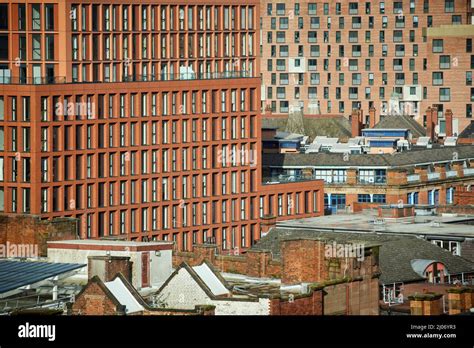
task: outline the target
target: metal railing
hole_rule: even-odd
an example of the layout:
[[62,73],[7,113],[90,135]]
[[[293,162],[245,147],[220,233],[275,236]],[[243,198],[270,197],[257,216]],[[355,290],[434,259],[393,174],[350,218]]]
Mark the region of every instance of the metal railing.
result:
[[441,174],[439,173],[428,173],[427,175],[427,179],[430,181],[435,180],[439,180],[441,178]]
[[56,300],[45,300],[43,295],[30,295],[8,299],[4,299],[0,300],[0,315],[4,315],[13,312],[22,310],[42,308],[55,309],[64,309],[67,303],[71,303],[75,301],[75,295],[67,295],[60,297]]
[[455,170],[451,170],[446,172],[446,177],[449,178],[453,178],[458,176],[458,172]]
[[474,168],[465,168],[464,167],[463,172],[465,176],[469,176],[474,175]]
[[420,175],[416,174],[414,175],[408,175],[407,177],[407,181],[410,182],[415,182],[420,181]]
[[285,183],[292,182],[305,181],[318,180],[312,177],[306,177],[302,175],[293,175],[279,174],[281,175],[276,175],[268,177],[263,177],[262,179],[262,183],[265,184],[272,184]]
[[444,282],[441,282],[441,277],[434,277],[433,279],[433,283],[438,284],[455,284],[470,285],[474,285],[474,274],[470,273],[466,273],[462,272],[464,273],[453,274],[449,274],[444,276]]
[[[228,71],[220,72],[198,73],[177,73],[142,75],[131,75],[123,76],[121,80],[113,81],[108,80],[106,81],[102,80],[98,81],[73,81],[68,83],[103,83],[134,82],[165,81],[198,80],[220,79],[243,78],[251,78],[256,76],[247,71]],[[67,83],[66,77],[54,76],[56,77],[22,77],[0,76],[0,84],[29,85],[62,84]]]

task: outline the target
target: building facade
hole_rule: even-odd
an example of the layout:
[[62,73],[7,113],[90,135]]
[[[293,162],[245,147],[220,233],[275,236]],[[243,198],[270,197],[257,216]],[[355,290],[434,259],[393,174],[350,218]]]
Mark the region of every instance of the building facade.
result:
[[287,182],[314,179],[323,179],[325,183],[325,207],[333,212],[359,209],[387,204],[405,204],[438,206],[455,204],[455,197],[456,189],[461,190],[474,184],[474,146],[458,146],[433,149],[414,150],[391,154],[347,154],[327,153],[305,154],[264,154],[264,177],[273,182]]
[[436,106],[439,113],[439,135],[444,135],[444,111],[451,108],[454,116],[454,133],[459,134],[471,122],[474,97],[472,85],[472,72],[474,68],[472,12],[473,4],[467,0],[356,1],[334,2],[315,0],[289,1],[261,1],[261,34],[262,109],[278,114],[285,114],[302,109],[305,114],[341,114],[348,117],[353,109],[361,109],[365,111],[364,123],[368,123],[368,111],[373,105],[377,110],[377,116],[395,113],[412,115],[421,124],[426,123],[424,111],[430,106]]
[[139,4],[125,1],[100,2],[96,1],[10,2],[0,4],[0,39],[2,50],[0,60],[0,208],[6,213],[30,213],[44,218],[69,217],[80,219],[79,233],[84,238],[115,236],[131,240],[174,240],[179,250],[190,250],[194,244],[211,239],[225,249],[245,249],[260,237],[259,221],[276,203],[277,192],[293,203],[289,216],[322,214],[322,182],[268,188],[261,184],[260,161],[261,148],[259,111],[260,85],[257,50],[259,3],[252,0],[233,3],[197,1],[179,3],[143,1]]

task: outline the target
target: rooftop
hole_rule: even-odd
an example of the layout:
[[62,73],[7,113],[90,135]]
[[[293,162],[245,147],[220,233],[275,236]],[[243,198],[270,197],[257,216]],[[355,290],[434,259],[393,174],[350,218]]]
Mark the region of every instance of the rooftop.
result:
[[105,246],[133,247],[154,246],[173,245],[173,242],[169,241],[163,241],[141,242],[131,241],[113,240],[91,239],[84,239],[82,240],[69,240],[53,241],[49,241],[48,244],[61,245],[73,245],[94,246],[98,246],[96,245]]
[[14,291],[25,286],[32,286],[46,280],[51,278],[69,274],[85,266],[84,264],[60,263],[53,263],[33,261],[26,262],[13,260],[0,260],[0,297],[9,296]]
[[[272,167],[293,166],[300,167],[304,166],[327,167],[333,166],[348,167],[372,167],[395,168],[400,168],[419,165],[426,165],[435,163],[456,161],[468,159],[474,159],[474,146],[468,145],[459,145],[454,147],[442,147],[429,149],[423,148],[416,148],[410,151],[396,152],[392,154],[352,154],[349,156],[339,153],[313,153],[305,154],[297,153],[275,154],[263,154],[263,165]],[[456,158],[453,153],[457,154]]]
[[416,121],[408,115],[387,115],[381,119],[379,123],[375,125],[374,129],[380,130],[385,129],[391,129],[389,130],[398,129],[408,129],[415,138],[421,137],[426,135],[425,129]]
[[474,121],[470,121],[472,122],[459,134],[459,138],[466,139],[473,139],[474,137]]
[[412,236],[440,236],[466,238],[464,237],[474,238],[474,229],[473,225],[464,224],[461,222],[474,221],[474,216],[417,216],[401,219],[380,219],[375,211],[365,210],[363,212],[355,214],[340,214],[278,222],[276,226],[283,227],[313,229],[323,231],[343,232],[368,233],[392,234]]
[[[350,138],[351,135],[350,124],[348,120],[344,116],[327,118],[314,116],[316,117],[303,116],[303,125],[305,132],[304,132],[310,139],[314,139],[318,136],[323,136],[334,137],[344,139]],[[268,128],[277,129],[281,131],[287,131],[288,118],[268,117],[262,117],[262,128]]]
[[379,280],[381,284],[389,284],[397,282],[410,282],[424,280],[423,276],[417,273],[412,266],[412,261],[422,259],[431,260],[435,260],[444,264],[450,274],[456,274],[474,271],[474,263],[453,254],[448,251],[433,244],[425,240],[410,236],[386,235],[382,233],[371,233],[363,234],[344,231],[336,232],[331,232],[308,228],[300,228],[277,227],[270,230],[270,232],[251,248],[257,250],[267,250],[271,251],[274,258],[278,260],[281,256],[281,241],[290,238],[321,239],[343,244],[354,243],[361,243],[366,247],[373,245],[380,245],[380,249],[379,258],[381,274]]

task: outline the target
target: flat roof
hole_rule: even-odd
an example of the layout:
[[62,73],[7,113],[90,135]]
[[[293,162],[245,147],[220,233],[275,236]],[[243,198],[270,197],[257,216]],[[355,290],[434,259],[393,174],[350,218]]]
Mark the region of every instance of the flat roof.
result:
[[52,241],[48,241],[48,248],[74,249],[89,250],[96,250],[135,251],[158,250],[163,250],[172,249],[174,243],[170,241],[161,241],[143,242],[131,241],[109,240],[105,240],[85,239],[83,240],[70,240]]
[[441,237],[474,238],[474,225],[462,224],[463,221],[470,220],[474,221],[474,216],[419,216],[397,219],[382,217],[378,217],[377,212],[367,211],[361,213],[351,214],[341,214],[329,215],[318,217],[282,221],[277,223],[277,227],[286,227],[325,230],[330,230],[336,232],[358,232],[362,233],[371,232],[405,235],[421,235],[437,237]]

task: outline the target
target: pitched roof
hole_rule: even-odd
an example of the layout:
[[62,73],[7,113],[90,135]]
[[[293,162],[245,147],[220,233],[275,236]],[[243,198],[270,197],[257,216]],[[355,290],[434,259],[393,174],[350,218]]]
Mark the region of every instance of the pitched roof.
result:
[[380,119],[379,123],[374,126],[375,129],[409,129],[415,139],[416,138],[421,137],[426,135],[426,132],[423,126],[421,125],[411,117],[408,115],[388,115]]
[[281,256],[281,248],[280,243],[284,240],[290,238],[304,238],[328,240],[343,244],[350,243],[362,243],[366,245],[380,244],[380,250],[379,256],[380,268],[382,273],[379,279],[381,284],[388,284],[398,282],[410,282],[423,280],[424,278],[414,271],[411,264],[411,260],[422,259],[426,259],[435,260],[444,264],[450,274],[455,274],[465,272],[474,272],[474,263],[458,256],[453,255],[448,251],[437,246],[427,241],[414,237],[377,234],[373,233],[365,233],[331,232],[306,229],[300,229],[282,228],[278,227],[273,229],[256,244],[251,248],[257,250],[270,250],[274,258],[279,259]]
[[155,294],[160,294],[175,276],[182,270],[187,271],[192,278],[211,299],[217,299],[219,296],[231,294],[229,285],[222,276],[206,259],[201,265],[193,267],[189,266],[186,262],[182,262],[158,290]]
[[474,137],[474,121],[470,121],[472,122],[460,133],[458,137],[461,138],[473,139]]
[[[317,136],[324,136],[342,138],[349,138],[351,135],[351,127],[349,121],[343,116],[338,117],[333,117],[329,118],[325,117],[303,117],[303,124],[306,136],[307,134],[312,140]],[[288,118],[270,118],[264,117],[262,120],[262,128],[275,127],[279,130],[283,131],[287,131]]]
[[125,284],[129,282],[122,276],[117,276],[111,281],[103,283],[111,293],[118,301],[121,304],[125,307],[125,311],[127,314],[132,313],[141,312],[145,309],[142,298],[135,293],[131,291],[129,287]]
[[302,154],[298,153],[278,154],[263,154],[262,158],[264,166],[273,166],[277,167],[284,166],[317,166],[321,167],[328,166],[359,167],[390,167],[392,168],[446,161],[453,161],[453,152],[457,153],[457,160],[470,159],[474,159],[474,146],[468,145],[461,145],[454,147],[443,147],[428,149],[418,149],[390,154],[352,154],[346,158],[344,154],[334,153],[316,153]]

